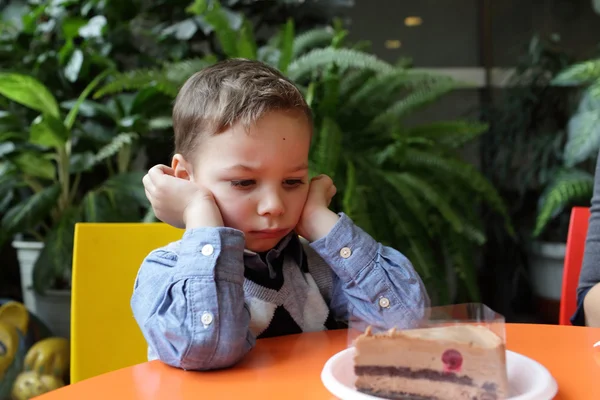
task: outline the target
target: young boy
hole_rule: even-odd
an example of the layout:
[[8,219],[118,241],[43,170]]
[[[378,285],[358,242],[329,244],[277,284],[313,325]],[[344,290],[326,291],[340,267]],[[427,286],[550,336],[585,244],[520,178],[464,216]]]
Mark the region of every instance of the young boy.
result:
[[312,130],[311,112],[299,90],[275,69],[258,62],[236,59],[218,63],[195,74],[183,85],[174,104],[173,117],[175,152],[171,167],[160,165],[153,167],[143,179],[147,195],[158,219],[186,230],[181,240],[151,252],[143,261],[137,277],[131,302],[134,315],[149,345],[149,357],[183,369],[206,370],[233,366],[252,348],[258,338],[337,328],[350,318],[380,327],[405,326],[422,317],[429,300],[421,280],[407,259],[399,252],[378,243],[342,213],[337,214],[327,209],[336,190],[329,176],[308,177],[308,159]]

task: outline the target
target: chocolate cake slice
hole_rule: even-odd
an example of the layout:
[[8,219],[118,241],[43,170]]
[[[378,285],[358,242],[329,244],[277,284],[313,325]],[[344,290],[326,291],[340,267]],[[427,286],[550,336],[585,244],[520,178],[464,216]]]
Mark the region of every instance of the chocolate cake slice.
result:
[[501,338],[485,327],[466,324],[400,331],[392,330],[379,334],[373,334],[370,328],[355,340],[355,349],[354,368],[357,379],[355,385],[358,391],[389,399],[436,400],[499,400],[508,397],[508,390],[505,347]]

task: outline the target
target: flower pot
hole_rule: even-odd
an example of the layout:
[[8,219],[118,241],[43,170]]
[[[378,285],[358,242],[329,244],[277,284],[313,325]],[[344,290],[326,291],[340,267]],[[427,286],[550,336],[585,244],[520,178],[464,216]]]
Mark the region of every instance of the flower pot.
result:
[[543,318],[549,322],[556,323],[558,322],[559,309],[562,289],[562,280],[563,276],[564,260],[566,249],[566,243],[538,242],[534,242],[530,252],[530,274],[532,283],[533,291],[538,301],[538,311]]
[[70,324],[71,294],[70,290],[49,290],[43,295],[37,294],[33,288],[33,267],[44,245],[42,242],[20,241],[13,241],[12,245],[16,250],[20,268],[21,284],[23,296],[23,303],[30,312],[34,314],[51,329],[53,335],[68,338],[70,338]]

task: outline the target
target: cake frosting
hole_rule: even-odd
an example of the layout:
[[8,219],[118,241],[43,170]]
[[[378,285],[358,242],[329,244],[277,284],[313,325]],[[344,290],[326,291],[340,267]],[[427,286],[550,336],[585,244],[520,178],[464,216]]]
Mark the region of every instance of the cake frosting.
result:
[[355,340],[354,370],[357,377],[356,387],[359,391],[381,397],[392,399],[432,400],[458,399],[479,400],[499,400],[508,397],[508,387],[506,371],[506,355],[504,341],[487,327],[465,324],[456,325],[399,331],[394,329],[380,334],[373,334],[370,328]]

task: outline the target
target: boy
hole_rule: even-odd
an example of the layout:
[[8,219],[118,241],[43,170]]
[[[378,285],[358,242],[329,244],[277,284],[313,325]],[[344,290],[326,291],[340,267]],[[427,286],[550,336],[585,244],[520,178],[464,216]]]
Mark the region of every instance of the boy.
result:
[[131,302],[134,315],[149,345],[149,357],[183,369],[206,370],[233,366],[254,346],[257,338],[336,328],[349,318],[384,327],[404,325],[422,317],[429,300],[421,280],[407,259],[397,251],[376,242],[342,213],[336,214],[327,208],[336,190],[330,177],[320,176],[308,181],[308,157],[312,131],[311,112],[299,90],[278,71],[259,62],[235,59],[218,63],[195,74],[183,85],[175,101],[173,115],[175,150],[171,167],[160,165],[153,167],[143,179],[147,196],[159,220],[186,230],[181,240],[151,252],[142,263],[137,277]]

